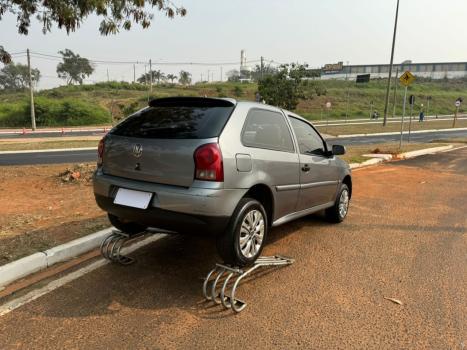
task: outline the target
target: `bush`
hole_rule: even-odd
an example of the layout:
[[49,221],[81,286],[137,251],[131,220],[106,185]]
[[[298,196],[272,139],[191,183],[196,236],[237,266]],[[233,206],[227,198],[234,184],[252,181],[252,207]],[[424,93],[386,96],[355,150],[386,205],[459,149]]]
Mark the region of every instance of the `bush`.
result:
[[[43,97],[36,97],[35,104],[36,126],[72,126],[111,123],[109,112],[100,106],[90,103],[73,99],[56,100]],[[22,101],[14,104],[2,104],[2,108],[0,108],[0,126],[11,127],[26,127],[31,125],[30,116],[30,105],[28,101]]]

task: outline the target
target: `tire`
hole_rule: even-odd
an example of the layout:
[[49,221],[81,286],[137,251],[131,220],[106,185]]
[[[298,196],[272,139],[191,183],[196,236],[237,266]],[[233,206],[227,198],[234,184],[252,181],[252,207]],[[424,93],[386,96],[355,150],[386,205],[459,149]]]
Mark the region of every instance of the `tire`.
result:
[[116,216],[111,214],[108,214],[108,218],[111,224],[116,228],[121,231],[130,235],[133,235],[144,231],[148,228],[146,226],[133,222],[126,221],[122,220]]
[[234,211],[229,226],[225,232],[217,237],[217,249],[219,254],[226,264],[241,267],[253,264],[260,255],[264,246],[268,231],[268,221],[266,212],[262,204],[256,200],[251,198],[242,198]]
[[[348,187],[346,184],[342,184],[339,191],[334,205],[325,211],[326,217],[330,222],[339,223],[343,221],[347,215],[349,209],[350,199],[350,192]],[[345,207],[341,207],[342,204]]]

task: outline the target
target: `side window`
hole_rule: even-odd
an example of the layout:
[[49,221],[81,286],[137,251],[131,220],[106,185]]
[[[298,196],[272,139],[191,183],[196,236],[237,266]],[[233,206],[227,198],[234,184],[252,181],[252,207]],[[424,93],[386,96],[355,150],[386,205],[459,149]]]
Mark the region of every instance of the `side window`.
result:
[[242,133],[242,142],[245,146],[290,152],[294,152],[294,148],[290,131],[282,114],[276,112],[254,108],[249,111]]
[[325,149],[324,144],[321,138],[315,130],[307,123],[295,118],[288,116],[296,136],[299,148],[301,154],[316,155],[325,155]]

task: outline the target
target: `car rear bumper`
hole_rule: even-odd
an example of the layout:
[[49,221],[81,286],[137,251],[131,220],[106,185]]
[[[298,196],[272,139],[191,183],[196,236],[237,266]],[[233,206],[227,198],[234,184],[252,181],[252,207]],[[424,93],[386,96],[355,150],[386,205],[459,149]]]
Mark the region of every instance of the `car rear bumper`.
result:
[[[93,179],[94,192],[97,204],[105,211],[123,219],[140,223],[149,226],[183,233],[210,234],[216,234],[224,231],[239,200],[243,197],[247,190],[233,190],[219,189],[170,186],[122,178],[103,174],[97,170]],[[150,206],[146,209],[133,208],[112,203],[119,188],[124,188],[154,193]]]

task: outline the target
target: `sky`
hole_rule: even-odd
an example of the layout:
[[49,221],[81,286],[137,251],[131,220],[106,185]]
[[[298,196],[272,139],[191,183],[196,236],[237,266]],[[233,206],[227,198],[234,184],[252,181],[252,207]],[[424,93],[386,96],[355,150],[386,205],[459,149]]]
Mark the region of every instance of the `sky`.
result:
[[[396,0],[186,0],[175,0],[175,4],[184,6],[188,12],[186,17],[169,19],[156,11],[152,25],[144,30],[136,25],[129,32],[122,30],[118,35],[102,36],[98,33],[99,19],[94,16],[88,17],[77,31],[69,35],[63,30],[56,28],[44,35],[41,31],[41,25],[34,19],[28,36],[18,34],[14,15],[5,15],[0,22],[0,43],[10,52],[20,52],[28,48],[34,52],[56,55],[58,51],[68,48],[84,57],[95,60],[173,62],[211,62],[234,63],[240,61],[240,50],[245,49],[248,60],[257,61],[262,56],[269,60],[284,63],[294,62],[307,63],[312,67],[320,67],[327,63],[374,64],[389,63],[396,4]],[[467,0],[401,0],[394,62],[401,62],[408,59],[417,62],[467,61]],[[111,80],[133,80],[133,65],[97,64],[95,73],[89,78],[88,82],[107,80],[107,69]],[[217,66],[201,66],[184,65],[170,66],[154,65],[152,69],[160,69],[164,72],[177,74],[182,69],[192,72],[194,81],[207,78],[208,70],[215,81],[220,80],[221,67]],[[63,84],[63,80],[57,78],[56,69],[57,61],[33,57],[32,66],[40,69],[42,77],[38,88],[46,88]],[[238,68],[239,64],[222,66],[223,80],[227,71]],[[137,64],[136,77],[144,73],[144,64]],[[25,57],[18,57],[15,62],[26,63]]]

